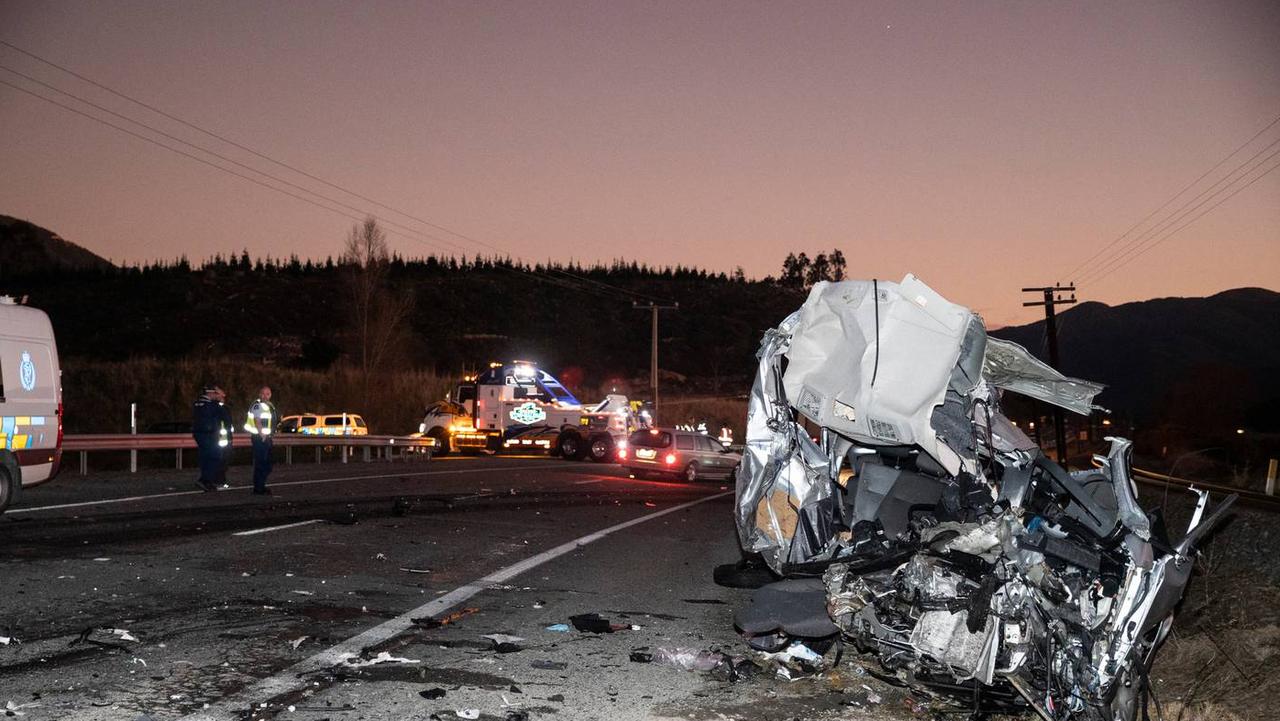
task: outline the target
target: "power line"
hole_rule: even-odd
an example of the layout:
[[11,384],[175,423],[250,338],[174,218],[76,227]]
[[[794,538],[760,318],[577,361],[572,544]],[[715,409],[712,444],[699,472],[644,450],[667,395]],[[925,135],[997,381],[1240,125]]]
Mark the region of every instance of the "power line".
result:
[[1150,231],[1135,239],[1105,263],[1090,269],[1081,280],[1096,279],[1100,275],[1109,273],[1167,238],[1171,233],[1159,235],[1219,196],[1230,191],[1222,200],[1204,211],[1208,212],[1263,176],[1254,179],[1232,191],[1232,186],[1280,154],[1280,148],[1256,163],[1252,162],[1266,151],[1280,144],[1280,138],[1272,143],[1238,166],[1217,182],[1192,198]]
[[[116,130],[217,170],[355,221],[361,223],[365,218],[325,204],[223,166],[119,125],[5,80],[0,79],[0,85],[6,86]],[[575,285],[567,280],[538,273],[531,268],[527,270],[518,270],[495,263],[497,268],[569,289],[614,299],[616,294],[604,293],[586,285]],[[412,240],[430,245],[425,239],[406,234],[391,228],[390,233]],[[263,173],[264,177],[274,177]]]
[[[1,39],[0,44],[33,59],[62,71],[105,91],[199,132],[305,177],[402,216],[509,257],[513,256],[520,260],[519,256],[490,243],[469,236],[374,199],[279,160],[200,126],[96,81],[84,75]],[[638,298],[659,300],[654,297],[554,268],[547,268],[552,272]],[[456,248],[465,253],[465,248],[433,234],[424,234]],[[295,187],[301,187],[255,169],[248,168],[255,172]],[[64,92],[33,79],[33,81],[57,91]],[[335,200],[327,199],[345,207],[353,207]],[[200,147],[182,140],[173,138],[193,147]],[[248,167],[233,160],[227,160],[243,167]],[[213,155],[218,155],[204,148],[200,149]],[[312,190],[303,190],[323,198]],[[76,98],[87,104],[93,104],[82,99]],[[169,137],[164,132],[151,129]],[[389,225],[394,222],[384,218]],[[114,115],[119,114],[106,110]]]
[[[1093,282],[1097,283],[1129,262],[1144,254],[1169,238],[1195,222],[1201,217],[1225,202],[1238,193],[1249,187],[1262,178],[1280,168],[1280,163],[1276,163],[1259,175],[1243,185],[1238,187],[1230,193],[1182,225],[1167,233],[1155,242],[1140,251],[1125,261],[1111,268],[1095,278]],[[1277,155],[1280,150],[1268,157],[1268,161]]]
[[1096,259],[1108,251],[1132,232],[1154,216],[1213,172],[1246,147],[1273,127],[1280,123],[1280,115],[1277,115],[1272,121],[1246,141],[1220,160],[1190,183],[1165,201],[1161,205],[1098,251],[1081,263],[1067,275],[1072,278]]
[[[234,171],[215,163],[82,111],[6,81],[0,80],[2,84],[135,137],[152,143],[189,159],[194,160],[237,177],[357,221],[365,220],[363,215],[354,215],[280,188],[248,175]],[[213,151],[91,102],[4,66],[0,68],[101,111],[129,122],[169,139],[244,169],[357,213],[367,213],[362,209],[326,196],[289,181],[251,167]],[[538,271],[532,268],[518,271],[495,263],[496,267],[562,287],[616,300],[616,293],[606,293],[586,283],[574,283],[569,279],[554,277],[545,271]],[[449,249],[425,239],[432,238],[460,250],[466,250],[452,241],[382,218],[383,222],[390,226],[389,233],[424,244],[447,253]],[[605,285],[593,280],[596,285]]]

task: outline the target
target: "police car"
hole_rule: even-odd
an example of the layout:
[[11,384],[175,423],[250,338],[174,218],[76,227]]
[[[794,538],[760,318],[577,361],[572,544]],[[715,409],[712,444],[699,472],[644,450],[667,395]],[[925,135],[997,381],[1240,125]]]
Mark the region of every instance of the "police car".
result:
[[292,433],[323,436],[340,435],[352,435],[361,436],[370,434],[363,418],[359,414],[341,413],[323,414],[305,413],[281,418],[277,429],[277,433]]

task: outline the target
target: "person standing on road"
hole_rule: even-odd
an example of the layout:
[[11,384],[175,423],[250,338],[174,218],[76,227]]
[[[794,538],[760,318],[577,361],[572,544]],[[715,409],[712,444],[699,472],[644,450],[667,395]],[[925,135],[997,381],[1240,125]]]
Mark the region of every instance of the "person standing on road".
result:
[[213,491],[225,479],[224,451],[230,446],[231,418],[224,404],[225,394],[217,383],[208,383],[193,405],[193,415],[192,434],[197,446],[200,472],[197,485],[207,492]]
[[272,467],[273,433],[277,419],[275,407],[270,401],[272,393],[270,387],[264,386],[259,390],[257,398],[248,411],[243,430],[250,434],[253,451],[253,495],[267,495],[271,493],[265,484]]

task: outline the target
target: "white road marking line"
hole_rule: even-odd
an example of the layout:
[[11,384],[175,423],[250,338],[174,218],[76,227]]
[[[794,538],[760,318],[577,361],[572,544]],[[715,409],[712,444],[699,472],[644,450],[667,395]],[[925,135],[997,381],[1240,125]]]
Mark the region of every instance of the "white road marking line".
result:
[[598,483],[603,482],[604,478],[596,478],[594,479],[590,479],[579,481],[575,481],[572,485],[582,485]]
[[[527,468],[536,470],[572,467],[582,467],[580,463],[562,463],[537,466],[502,466],[489,468],[427,471],[410,473],[398,473],[278,482],[270,483],[271,487],[285,487],[357,480],[456,474],[490,472]],[[24,508],[16,508],[6,511],[7,515],[99,505],[124,503],[144,500],[205,494],[203,490],[193,490],[134,496]],[[222,490],[247,490],[252,485],[241,485]]]
[[557,546],[487,575],[333,646],[257,683],[241,692],[213,704],[207,709],[182,717],[179,721],[230,721],[241,717],[241,712],[260,702],[246,699],[269,699],[298,689],[308,684],[305,676],[341,664],[345,655],[358,654],[365,648],[401,634],[413,626],[412,618],[438,615],[484,591],[586,545],[633,526],[713,500],[728,496],[733,492],[722,492],[623,522]]
[[249,536],[269,532],[302,526],[321,522],[321,518],[303,521],[251,530],[232,533],[233,536]]

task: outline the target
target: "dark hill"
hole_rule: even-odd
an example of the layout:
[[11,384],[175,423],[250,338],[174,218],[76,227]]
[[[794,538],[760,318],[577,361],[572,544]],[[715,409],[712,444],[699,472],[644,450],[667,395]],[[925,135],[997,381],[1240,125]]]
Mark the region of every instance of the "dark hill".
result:
[[[1059,314],[1059,340],[1063,373],[1108,384],[1098,403],[1149,424],[1166,422],[1190,427],[1235,427],[1245,425],[1260,429],[1276,428],[1276,410],[1280,395],[1280,293],[1258,288],[1241,288],[1202,298],[1162,298],[1111,307],[1097,302],[1082,303]],[[1019,342],[1041,358],[1047,357],[1043,322],[997,330],[991,335]]]
[[9,278],[68,270],[105,270],[113,267],[109,261],[75,244],[63,239],[56,234],[32,223],[0,214],[0,277]]

